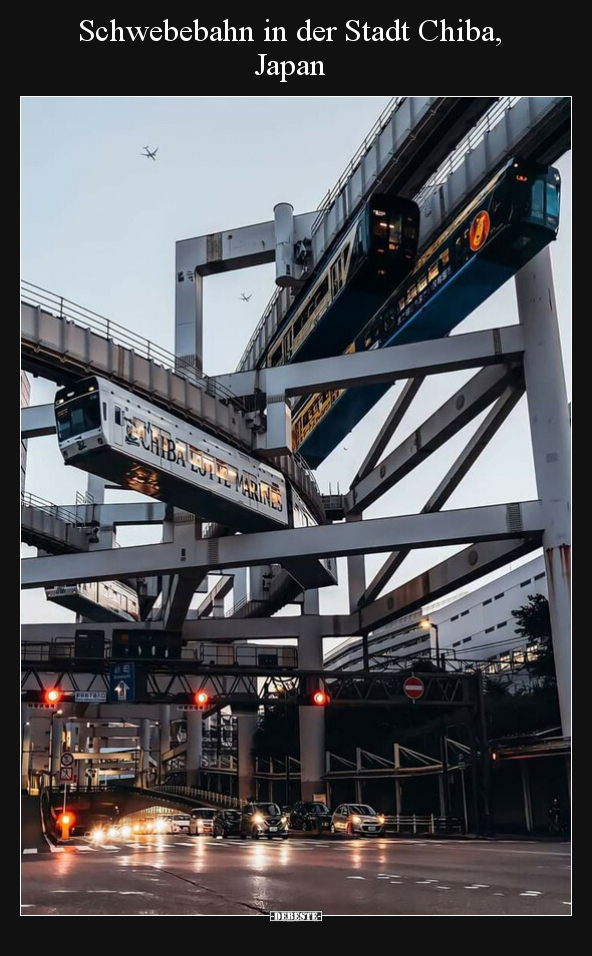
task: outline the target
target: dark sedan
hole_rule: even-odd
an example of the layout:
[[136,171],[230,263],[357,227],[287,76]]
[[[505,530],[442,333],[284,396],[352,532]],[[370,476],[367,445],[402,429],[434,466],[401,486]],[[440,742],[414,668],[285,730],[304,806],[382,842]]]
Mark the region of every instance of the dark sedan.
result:
[[290,816],[290,828],[296,830],[321,832],[330,830],[331,822],[331,814],[328,808],[324,803],[318,802],[297,802],[292,809]]
[[236,835],[240,834],[241,814],[240,810],[231,810],[226,809],[222,810],[218,810],[213,821],[213,833],[214,837],[227,837],[234,834]]

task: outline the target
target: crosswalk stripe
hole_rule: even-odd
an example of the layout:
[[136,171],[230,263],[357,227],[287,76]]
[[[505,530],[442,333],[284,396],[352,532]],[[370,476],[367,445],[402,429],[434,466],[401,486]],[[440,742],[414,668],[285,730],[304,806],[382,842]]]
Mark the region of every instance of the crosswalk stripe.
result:
[[80,852],[97,852],[97,848],[88,846],[86,845],[75,845],[75,849]]
[[38,852],[37,848],[27,848],[22,850],[23,855],[30,854],[37,854]]

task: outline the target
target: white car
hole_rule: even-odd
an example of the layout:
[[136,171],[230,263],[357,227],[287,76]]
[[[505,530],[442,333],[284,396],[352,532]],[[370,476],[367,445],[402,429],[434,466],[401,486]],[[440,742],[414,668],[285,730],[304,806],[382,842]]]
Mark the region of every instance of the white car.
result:
[[190,819],[189,815],[182,814],[184,815],[175,815],[171,818],[170,825],[170,832],[172,833],[189,832],[190,824]]
[[217,810],[208,808],[195,808],[191,813],[189,831],[192,835],[212,834],[214,818]]

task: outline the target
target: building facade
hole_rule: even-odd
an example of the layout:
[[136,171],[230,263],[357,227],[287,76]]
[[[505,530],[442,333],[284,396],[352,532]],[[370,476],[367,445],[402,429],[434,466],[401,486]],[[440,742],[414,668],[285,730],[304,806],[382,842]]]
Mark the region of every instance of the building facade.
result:
[[[522,665],[529,655],[535,652],[518,632],[512,612],[527,603],[529,596],[538,593],[548,597],[543,554],[473,591],[429,605],[371,633],[368,640],[369,665],[371,669],[383,666],[391,659],[426,657],[435,657],[436,653],[450,661],[488,661],[498,670]],[[324,658],[327,668],[358,669],[362,667],[362,641],[358,638],[350,638],[335,648]]]

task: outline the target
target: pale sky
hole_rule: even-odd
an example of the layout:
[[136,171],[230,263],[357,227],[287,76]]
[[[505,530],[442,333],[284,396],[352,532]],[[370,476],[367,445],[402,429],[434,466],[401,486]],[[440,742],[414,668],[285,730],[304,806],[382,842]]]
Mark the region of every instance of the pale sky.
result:
[[[390,97],[49,97],[24,97],[22,103],[22,277],[77,302],[172,351],[174,338],[175,240],[272,219],[276,202],[291,201],[297,214],[314,209],[337,179]],[[266,266],[205,279],[204,371],[210,375],[233,371],[274,288],[274,266]],[[449,509],[536,498],[526,403],[524,397],[445,507]],[[486,412],[370,508],[367,518],[418,512]],[[86,488],[87,474],[63,465],[54,436],[29,441],[26,491],[65,505]],[[571,158],[569,153],[557,163],[563,177],[560,238],[551,246],[568,394],[571,398]],[[321,491],[346,490],[401,387],[395,385],[316,472]],[[431,378],[421,389],[391,447],[403,440],[473,373],[466,372]],[[514,323],[518,320],[512,280],[455,330],[455,334]],[[70,612],[46,602],[42,591],[24,592],[22,608],[24,622],[74,620]],[[458,548],[436,548],[412,554],[393,578],[389,588],[431,567]],[[341,585],[321,592],[322,613],[347,612],[345,561],[339,560]],[[32,405],[53,401],[54,384],[32,378]],[[121,532],[118,539],[122,545],[158,540],[155,530]],[[368,581],[385,558],[375,554],[366,559]],[[159,148],[156,164],[140,156],[144,143]],[[242,291],[253,294],[248,305],[238,300]],[[33,556],[36,551],[23,545],[23,556]]]

